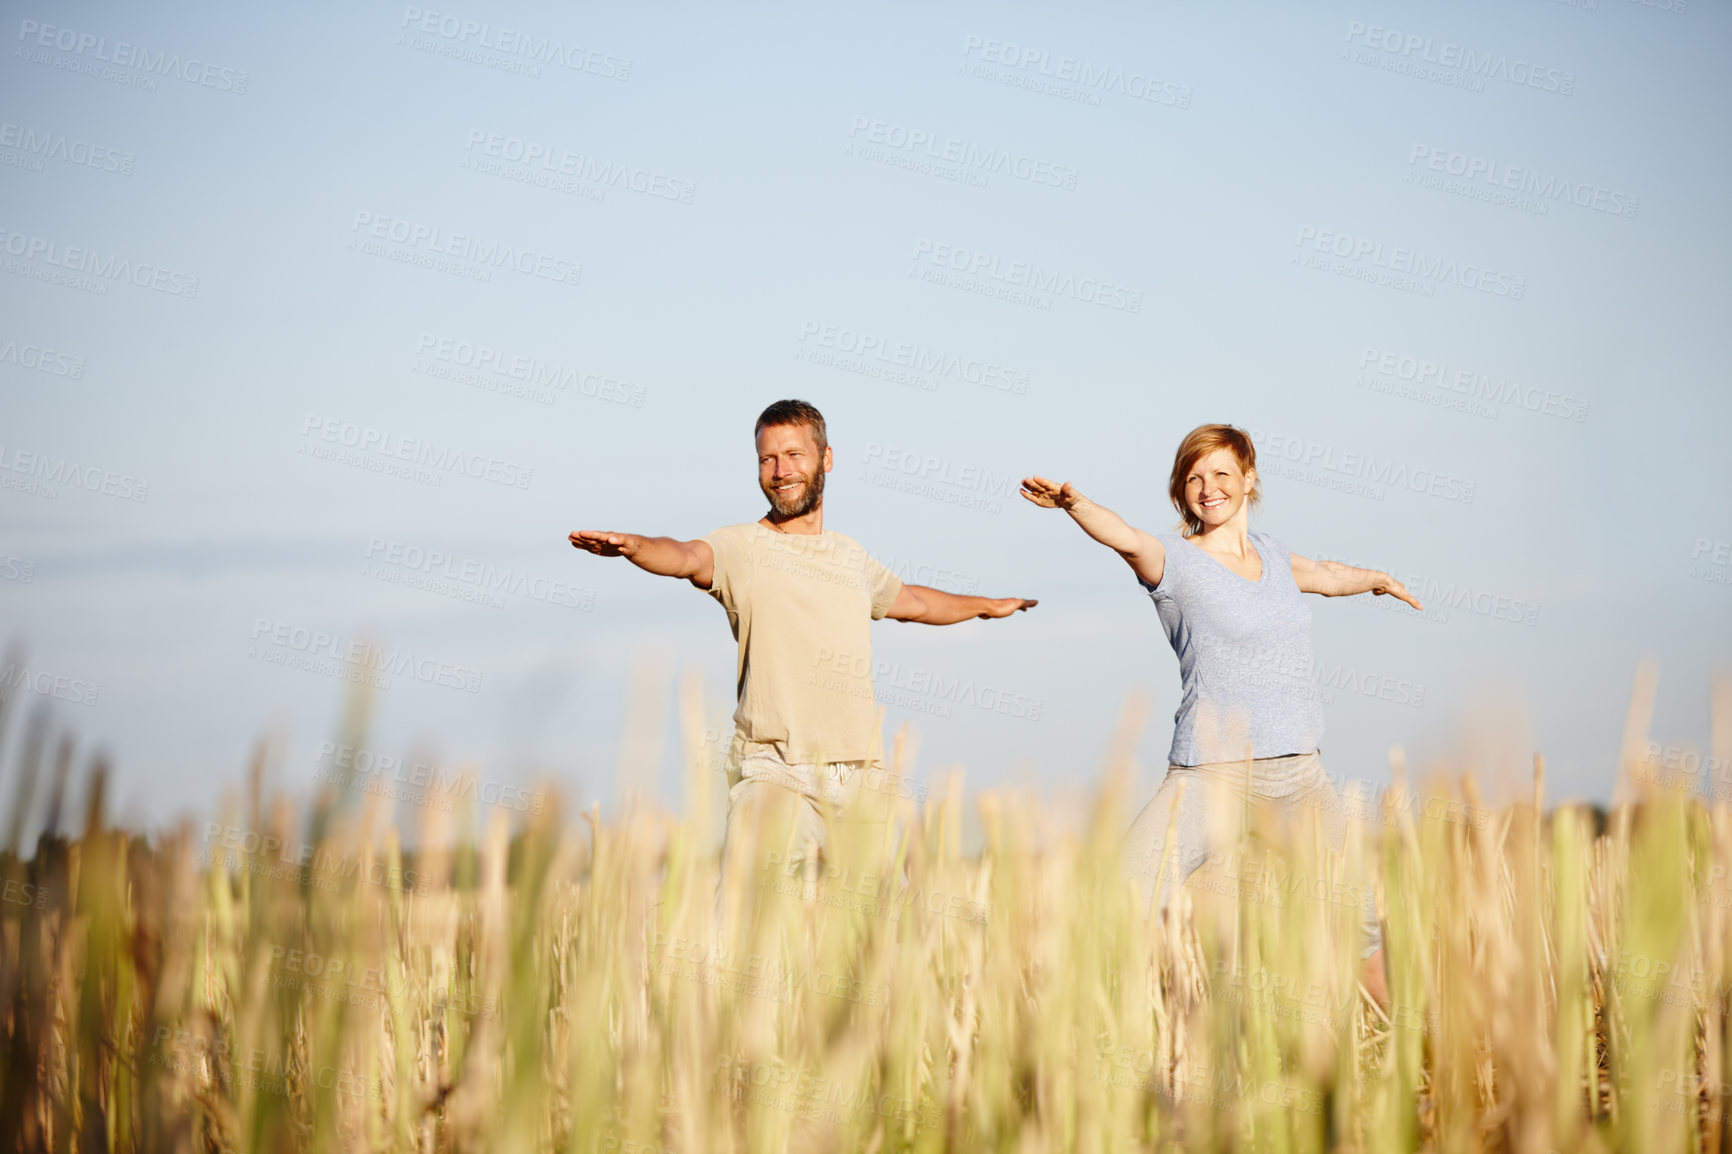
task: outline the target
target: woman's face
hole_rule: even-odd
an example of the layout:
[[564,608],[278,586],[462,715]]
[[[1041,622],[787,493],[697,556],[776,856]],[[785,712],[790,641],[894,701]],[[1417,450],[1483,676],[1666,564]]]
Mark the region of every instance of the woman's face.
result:
[[1198,459],[1187,477],[1185,485],[1186,504],[1192,514],[1207,527],[1214,527],[1230,520],[1239,513],[1254,485],[1256,474],[1253,468],[1248,475],[1240,469],[1237,459],[1229,449],[1219,448]]

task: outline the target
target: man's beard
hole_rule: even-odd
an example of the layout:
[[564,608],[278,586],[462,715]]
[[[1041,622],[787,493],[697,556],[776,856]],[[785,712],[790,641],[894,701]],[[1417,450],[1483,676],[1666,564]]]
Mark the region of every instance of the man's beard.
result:
[[802,517],[818,507],[821,502],[825,474],[820,468],[810,475],[797,478],[805,483],[799,497],[790,500],[768,485],[761,486],[777,517],[788,519]]

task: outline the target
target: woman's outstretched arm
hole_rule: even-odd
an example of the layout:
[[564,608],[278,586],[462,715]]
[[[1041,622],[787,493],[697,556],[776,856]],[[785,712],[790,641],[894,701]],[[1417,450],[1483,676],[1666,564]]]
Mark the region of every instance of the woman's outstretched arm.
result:
[[1344,596],[1370,592],[1377,595],[1390,594],[1418,609],[1424,608],[1405,588],[1401,582],[1381,571],[1356,567],[1335,561],[1317,561],[1290,553],[1292,575],[1301,592],[1317,593],[1324,596]]
[[1149,585],[1158,585],[1164,572],[1164,547],[1158,538],[1125,522],[1118,514],[1089,500],[1067,482],[1060,484],[1038,476],[1031,476],[1022,482],[1021,494],[1039,507],[1064,509],[1089,536],[1118,553]]

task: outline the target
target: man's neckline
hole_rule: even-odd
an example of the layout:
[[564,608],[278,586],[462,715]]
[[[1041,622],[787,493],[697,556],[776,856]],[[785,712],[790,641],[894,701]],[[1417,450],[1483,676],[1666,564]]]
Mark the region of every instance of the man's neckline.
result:
[[774,523],[764,518],[760,518],[755,524],[762,526],[766,526],[771,530],[785,536],[816,537],[821,537],[832,531],[826,529],[821,529],[814,533],[793,533],[781,528]]

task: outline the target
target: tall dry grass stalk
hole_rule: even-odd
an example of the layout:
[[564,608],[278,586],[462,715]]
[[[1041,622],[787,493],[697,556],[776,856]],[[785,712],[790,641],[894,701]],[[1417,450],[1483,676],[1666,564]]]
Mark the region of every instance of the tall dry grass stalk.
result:
[[[1365,1150],[1718,1150],[1728,1143],[1728,905],[1732,903],[1732,808],[1665,789],[1645,742],[1654,675],[1643,669],[1630,710],[1620,799],[1611,810],[1545,806],[1543,764],[1536,759],[1531,800],[1488,807],[1468,774],[1410,791],[1397,754],[1396,783],[1334,853],[1313,823],[1254,830],[1155,917],[1123,881],[1115,854],[1129,815],[1139,711],[1129,709],[1090,810],[1075,822],[1012,790],[965,795],[958,775],[922,805],[873,785],[892,821],[838,823],[822,864],[798,861],[783,815],[769,810],[717,901],[718,858],[704,813],[720,793],[694,742],[688,816],[639,805],[566,819],[555,806],[514,831],[500,814],[425,812],[413,853],[378,807],[345,807],[327,790],[305,820],[264,790],[262,753],[242,806],[155,837],[111,827],[104,814],[102,765],[92,766],[77,835],[46,834],[25,854],[21,835],[45,785],[50,831],[58,831],[74,747],[34,716],[21,736],[0,879],[0,1147],[35,1151],[420,1151]],[[1359,987],[1358,893],[1367,876],[1383,916],[1391,1005],[1379,1007]],[[1715,686],[1714,749],[1732,742],[1732,690]],[[703,711],[689,685],[681,705],[687,733],[697,733]],[[963,851],[964,818],[978,823],[981,849]]]

